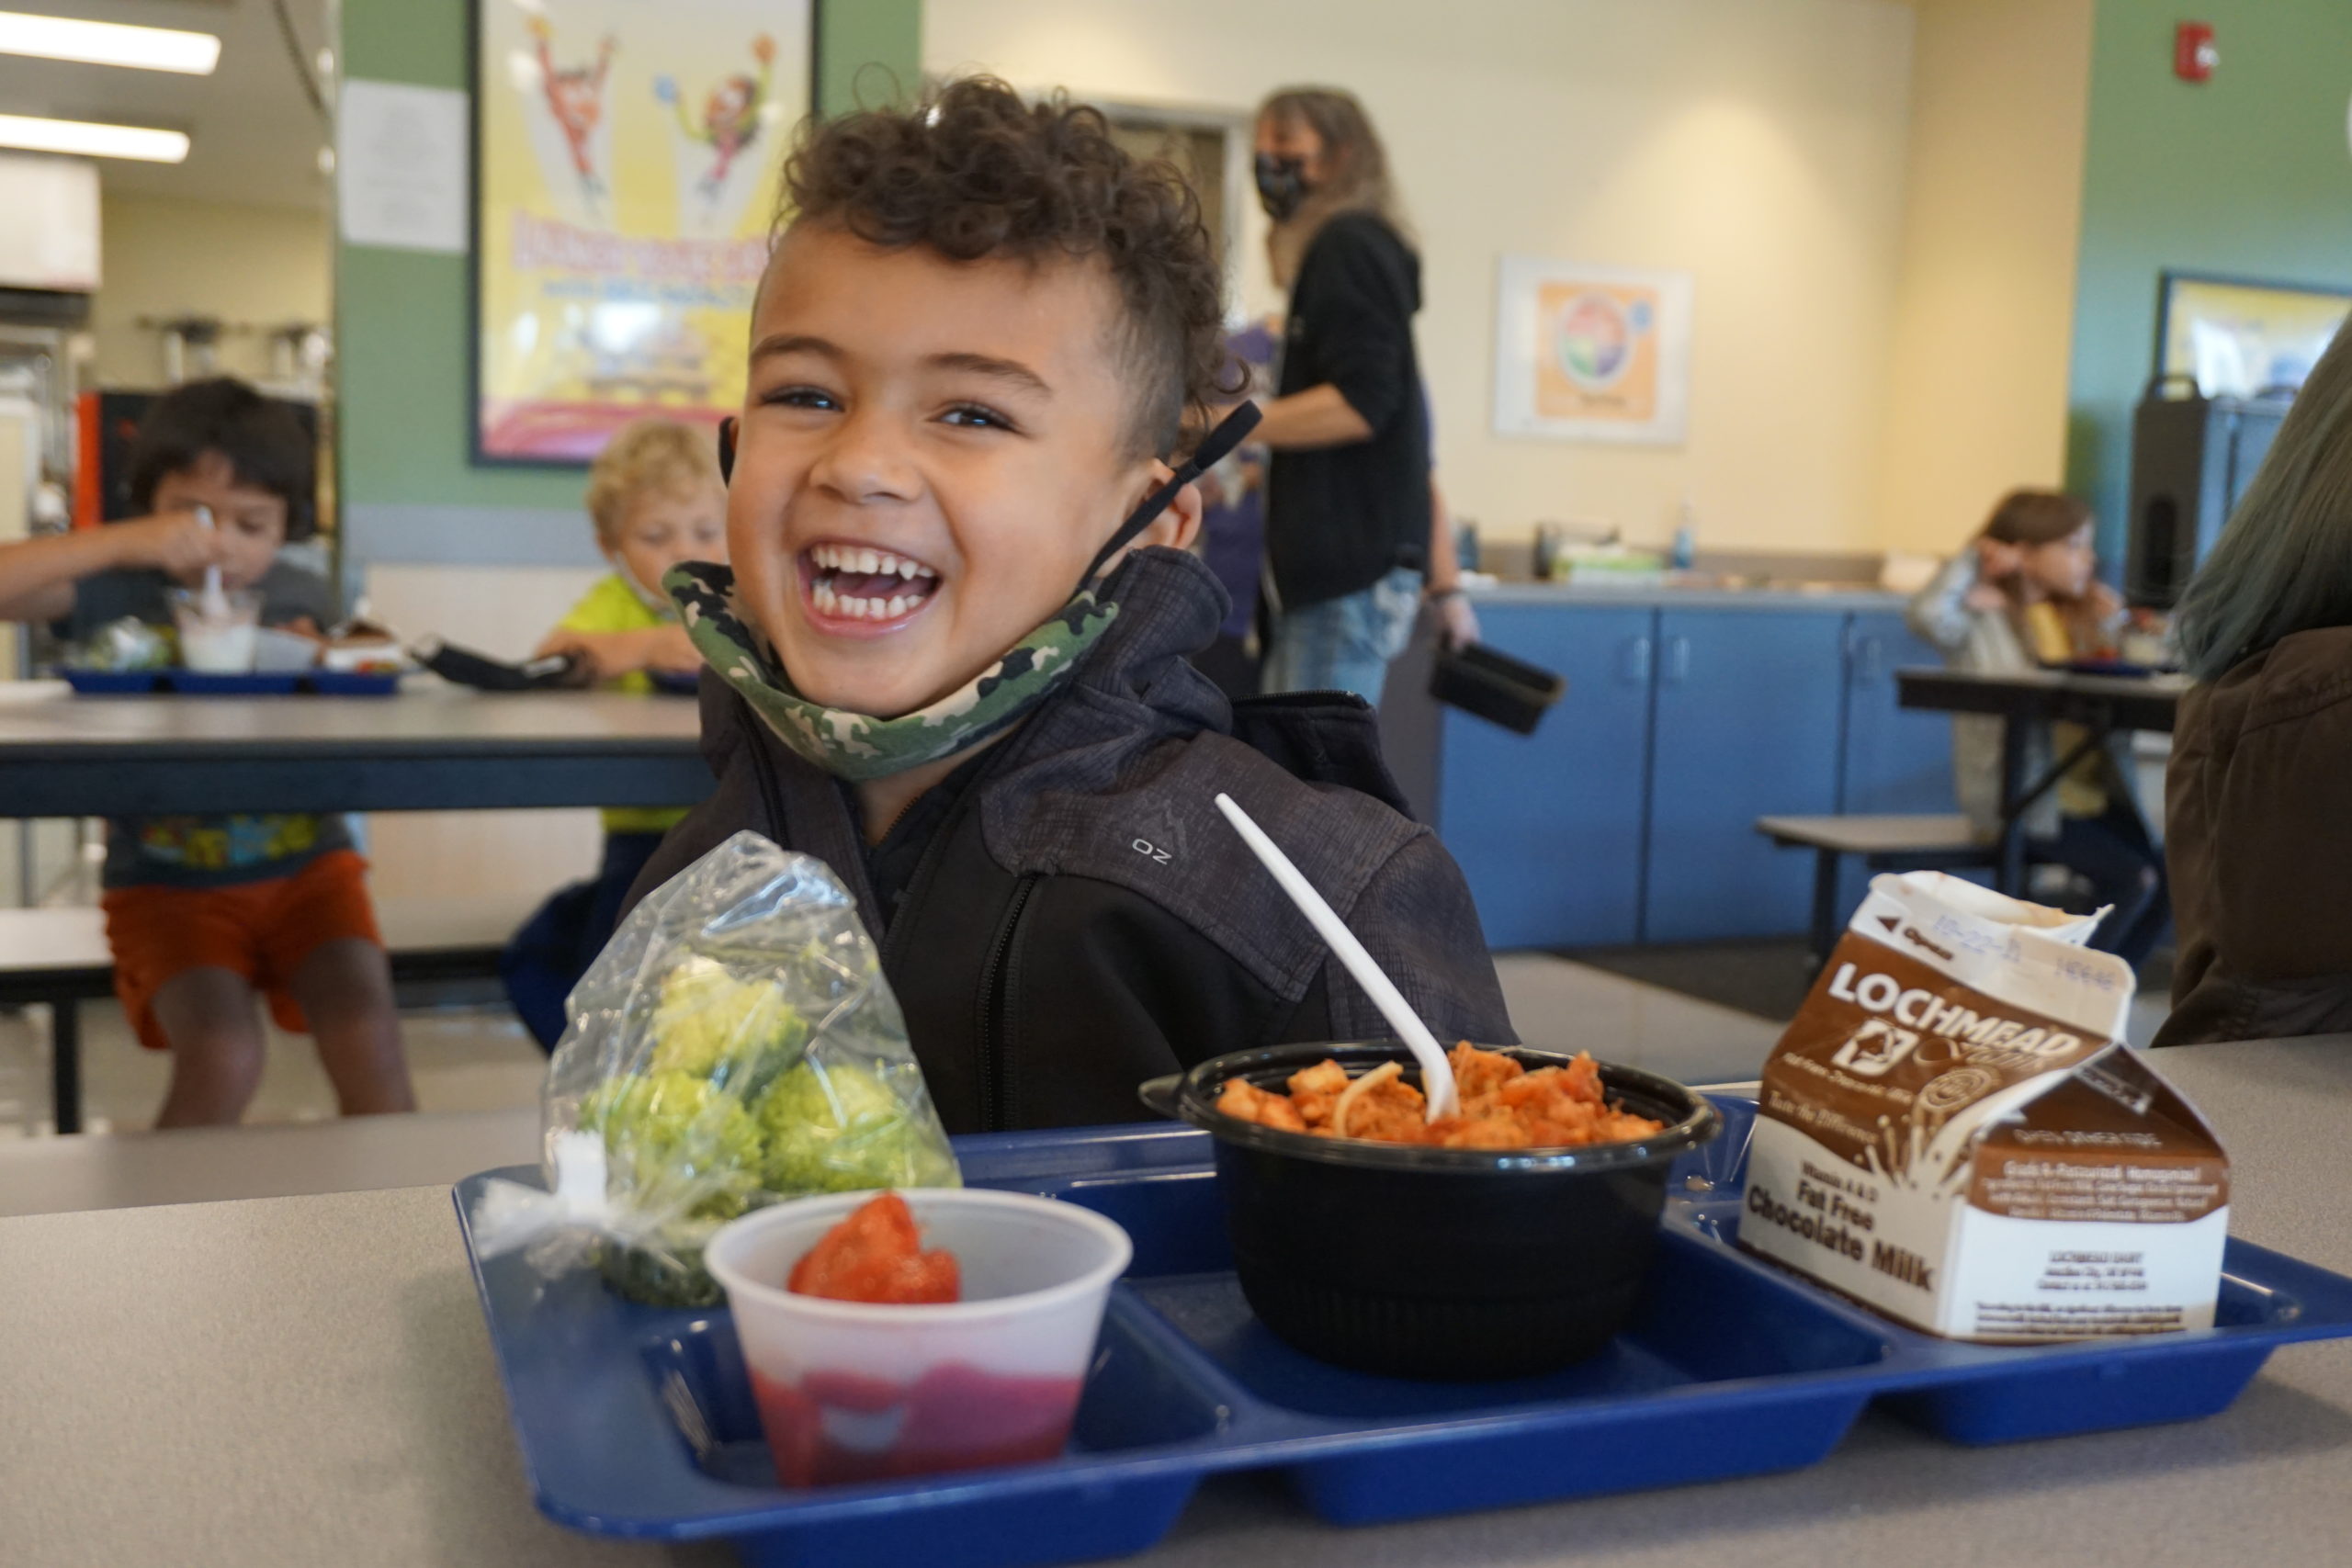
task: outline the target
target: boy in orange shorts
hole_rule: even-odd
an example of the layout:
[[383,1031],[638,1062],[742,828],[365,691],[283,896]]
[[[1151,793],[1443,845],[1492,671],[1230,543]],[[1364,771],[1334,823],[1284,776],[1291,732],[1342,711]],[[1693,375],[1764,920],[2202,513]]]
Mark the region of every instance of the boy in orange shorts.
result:
[[[119,998],[142,1044],[173,1053],[173,1073],[158,1127],[238,1122],[259,1081],[266,1047],[255,1003],[265,998],[281,1028],[311,1032],[345,1115],[413,1110],[388,965],[364,883],[365,865],[341,817],[278,814],[152,817],[108,822],[104,903]],[[53,621],[60,636],[76,643],[124,617],[169,625],[171,589],[200,585],[207,567],[219,568],[225,589],[260,593],[263,623],[316,630],[334,618],[332,593],[323,579],[277,558],[283,544],[311,532],[311,441],[292,412],[233,379],[189,383],[158,400],[143,423],[130,460],[133,501],[148,515],[0,548],[0,619]]]

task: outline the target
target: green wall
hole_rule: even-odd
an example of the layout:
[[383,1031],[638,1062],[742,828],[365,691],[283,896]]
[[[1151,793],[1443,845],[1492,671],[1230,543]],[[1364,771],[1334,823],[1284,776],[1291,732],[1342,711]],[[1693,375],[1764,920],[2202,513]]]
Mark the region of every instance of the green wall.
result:
[[[341,502],[345,505],[576,509],[582,488],[579,475],[569,471],[478,468],[469,463],[469,270],[466,257],[338,245],[336,269]],[[466,86],[468,7],[464,0],[341,0],[342,66],[351,77],[458,88]],[[921,0],[818,0],[817,103],[828,114],[853,105],[861,87],[868,102],[896,85],[920,82]]]
[[[2158,271],[2167,267],[2296,281],[2352,285],[2352,146],[2347,146],[2347,96],[2352,94],[2352,0],[2208,0],[2186,8],[2169,0],[2097,0],[2070,384],[2068,487],[2098,506],[2103,554],[2119,568],[2128,497],[2130,416],[2152,367]],[[2221,60],[2211,81],[2199,85],[2178,81],[2171,72],[2174,25],[2186,16],[2213,24]]]

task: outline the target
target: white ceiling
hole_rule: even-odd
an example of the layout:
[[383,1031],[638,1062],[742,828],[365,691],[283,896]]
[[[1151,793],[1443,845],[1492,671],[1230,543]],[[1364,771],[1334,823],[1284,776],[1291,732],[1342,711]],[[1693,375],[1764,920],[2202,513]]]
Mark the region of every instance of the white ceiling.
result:
[[[105,189],[193,199],[324,209],[331,184],[318,170],[318,150],[331,140],[328,129],[305,95],[268,0],[0,0],[0,8],[209,32],[224,40],[219,65],[210,76],[198,76],[0,56],[0,111],[185,130],[193,139],[189,157],[178,166],[98,160]],[[287,11],[311,61],[325,39],[325,0],[287,0]]]

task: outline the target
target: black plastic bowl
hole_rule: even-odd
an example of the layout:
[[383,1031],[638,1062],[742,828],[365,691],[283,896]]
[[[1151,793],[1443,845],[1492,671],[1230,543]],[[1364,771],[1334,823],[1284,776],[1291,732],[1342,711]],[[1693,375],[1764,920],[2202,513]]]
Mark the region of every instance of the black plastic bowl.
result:
[[[1177,1085],[1176,1113],[1212,1134],[1239,1283],[1254,1314],[1272,1333],[1310,1356],[1355,1370],[1420,1379],[1487,1380],[1547,1372],[1600,1351],[1635,1308],[1652,1255],[1669,1165],[1718,1133],[1721,1117],[1703,1098],[1665,1077],[1625,1066],[1601,1066],[1603,1087],[1626,1110],[1668,1123],[1657,1135],[1635,1142],[1549,1150],[1450,1149],[1312,1136],[1238,1121],[1214,1109],[1225,1082],[1237,1077],[1278,1093],[1293,1073],[1331,1057],[1354,1076],[1389,1059],[1404,1061],[1408,1081],[1419,1079],[1401,1042],[1294,1044],[1227,1055],[1195,1066]],[[1530,1067],[1567,1065],[1571,1056],[1516,1047],[1499,1048]]]

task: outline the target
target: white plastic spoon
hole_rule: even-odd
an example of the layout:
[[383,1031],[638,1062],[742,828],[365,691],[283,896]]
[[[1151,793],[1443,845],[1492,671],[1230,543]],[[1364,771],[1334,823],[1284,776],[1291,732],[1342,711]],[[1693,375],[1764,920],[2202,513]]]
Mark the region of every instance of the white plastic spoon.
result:
[[1328,903],[1248,814],[1226,794],[1214,797],[1220,810],[1368,995],[1399,1038],[1408,1046],[1421,1068],[1426,1102],[1426,1121],[1434,1122],[1458,1112],[1458,1091],[1445,1052],[1390,980]]
[[[219,621],[227,619],[230,608],[224,589],[220,571],[217,564],[206,567],[198,604],[207,621]],[[213,515],[209,506],[198,504],[192,509],[199,524],[209,530],[215,526]]]

